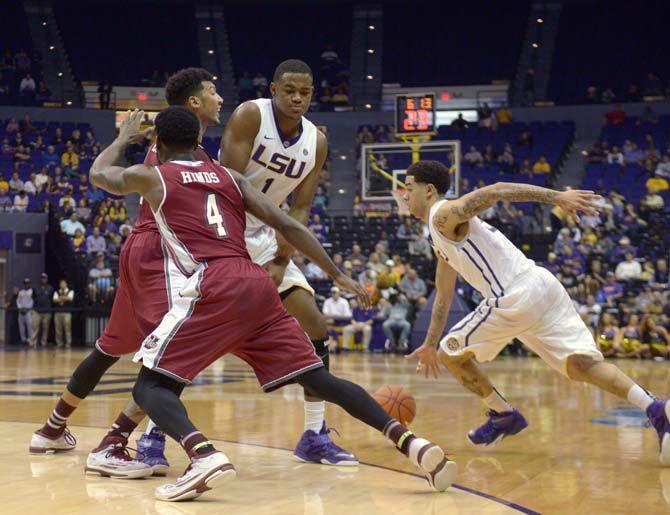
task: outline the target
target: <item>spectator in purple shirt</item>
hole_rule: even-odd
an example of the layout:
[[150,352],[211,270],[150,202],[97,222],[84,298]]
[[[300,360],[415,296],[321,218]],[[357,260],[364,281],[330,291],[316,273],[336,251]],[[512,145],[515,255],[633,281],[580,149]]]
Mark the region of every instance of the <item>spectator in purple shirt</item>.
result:
[[321,243],[327,241],[327,228],[321,221],[320,214],[313,214],[308,224],[308,227]]
[[369,346],[372,334],[372,328],[374,315],[374,311],[370,308],[366,309],[361,308],[356,300],[353,299],[349,301],[352,312],[352,321],[343,329],[344,341],[351,341],[355,338],[355,334],[361,332],[363,336],[363,345],[366,350]]
[[336,253],[333,257],[333,262],[341,272],[344,268],[344,261],[342,255],[338,253]]
[[87,254],[92,255],[96,254],[100,252],[105,253],[107,249],[107,244],[105,238],[101,235],[98,227],[94,227],[91,235],[86,238],[86,248]]
[[93,132],[89,130],[86,134],[83,144],[84,148],[84,151],[87,156],[93,156],[93,148],[99,143],[95,139]]
[[606,273],[606,279],[602,286],[598,290],[596,300],[599,304],[603,304],[614,305],[614,302],[623,296],[624,291],[622,285],[616,282],[614,273],[610,271]]
[[637,163],[643,160],[647,157],[646,152],[639,149],[636,143],[631,143],[631,147],[629,151],[624,153],[624,158],[626,163]]
[[355,243],[352,247],[352,252],[347,256],[346,260],[349,261],[359,260],[364,266],[367,261],[367,259],[361,252],[361,246]]
[[568,245],[564,245],[561,254],[560,258],[561,264],[566,263],[570,264],[575,272],[579,275],[584,271],[585,265],[585,261],[583,255],[573,248]]
[[105,198],[104,192],[96,187],[95,185],[91,185],[91,188],[84,193],[85,197],[88,198],[91,203],[95,203],[100,202]]
[[619,241],[613,252],[611,261],[614,263],[619,263],[625,259],[625,255],[629,252],[633,254],[633,257],[637,257],[637,248],[631,245],[631,241],[628,237],[624,236]]
[[2,154],[7,155],[13,155],[16,151],[15,147],[14,146],[10,144],[9,140],[6,136],[2,141]]
[[5,128],[5,134],[9,134],[20,131],[20,127],[18,122],[15,118],[11,118],[7,124]]
[[105,226],[105,232],[106,234],[111,233],[118,233],[119,231],[118,225],[112,220],[109,214],[106,214],[104,218]]

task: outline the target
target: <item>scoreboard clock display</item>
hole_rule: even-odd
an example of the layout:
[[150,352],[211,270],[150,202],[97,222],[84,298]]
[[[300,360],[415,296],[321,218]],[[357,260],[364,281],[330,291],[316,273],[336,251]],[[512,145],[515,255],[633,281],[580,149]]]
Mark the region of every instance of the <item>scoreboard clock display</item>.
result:
[[435,93],[426,93],[424,94],[396,95],[396,134],[426,134],[435,132]]

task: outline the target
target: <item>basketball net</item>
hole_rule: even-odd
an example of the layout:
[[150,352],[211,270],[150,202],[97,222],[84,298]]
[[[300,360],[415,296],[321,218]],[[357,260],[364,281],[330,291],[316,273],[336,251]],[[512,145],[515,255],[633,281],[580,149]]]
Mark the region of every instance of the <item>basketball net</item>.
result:
[[404,198],[403,199],[406,189],[401,188],[391,190],[391,193],[398,207],[398,214],[402,216],[407,216],[410,214],[408,205]]

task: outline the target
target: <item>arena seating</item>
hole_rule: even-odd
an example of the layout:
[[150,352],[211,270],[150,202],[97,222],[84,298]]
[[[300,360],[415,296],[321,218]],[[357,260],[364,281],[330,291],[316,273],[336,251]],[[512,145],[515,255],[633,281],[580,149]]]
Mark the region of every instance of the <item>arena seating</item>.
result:
[[[65,143],[71,136],[73,130],[78,129],[83,137],[91,128],[91,124],[84,122],[77,123],[71,122],[47,122],[36,120],[30,120],[35,130],[22,135],[25,144],[31,144],[40,132],[46,145],[51,145],[56,133],[56,129],[61,128],[63,144],[54,144],[55,152],[59,159],[65,148]],[[30,154],[30,160],[15,165],[12,155],[0,153],[0,174],[8,179],[17,170],[22,181],[28,181],[31,173],[38,173],[44,165],[43,157],[45,152],[32,150]],[[79,164],[79,172],[68,179],[73,197],[76,203],[82,195],[79,191],[79,174],[88,174],[93,160],[93,156],[80,157]],[[35,196],[30,195],[29,212],[39,212],[44,210],[42,205],[45,200],[50,200],[55,206],[66,191],[58,191],[50,193],[43,191]],[[2,130],[2,139],[6,138],[5,128],[10,120],[8,119],[1,122]],[[106,198],[112,196],[105,193]]]
[[[461,153],[465,154],[470,146],[475,146],[482,154],[486,145],[491,145],[496,153],[500,153],[506,143],[510,143],[513,148],[516,164],[528,159],[532,165],[540,156],[545,156],[554,171],[558,169],[574,137],[575,126],[573,121],[550,121],[546,122],[534,121],[528,124],[519,122],[499,126],[495,131],[487,128],[471,127],[462,131],[450,126],[440,126],[435,139],[446,140],[461,140]],[[502,173],[499,165],[495,163],[489,166],[479,167],[469,166],[461,160],[462,177],[466,177],[473,186],[480,178],[487,184],[500,179]],[[390,168],[407,168],[409,156],[389,155],[387,157]],[[515,174],[515,181],[527,182],[539,185],[546,185],[549,178],[547,175],[536,175],[531,178]],[[517,146],[516,143],[524,130],[531,133],[533,142],[532,146]],[[377,127],[367,126],[372,134],[376,133]],[[359,126],[359,133],[365,126]]]
[[[156,69],[162,85],[165,72],[171,72],[200,62],[193,4],[188,3],[164,2],[158,4],[143,2],[135,2],[130,9],[118,9],[118,3],[109,1],[98,2],[94,9],[102,14],[95,17],[95,23],[81,23],[81,5],[65,0],[55,2],[55,13],[75,77],[80,80],[110,81],[115,85],[137,85],[151,78]],[[109,37],[113,44],[96,46],[96,50],[92,52],[90,42],[98,40],[102,35]]]
[[652,2],[645,5],[644,15],[631,16],[630,4],[626,2],[610,2],[606,4],[592,1],[563,2],[559,31],[556,41],[549,87],[549,98],[560,103],[584,103],[587,86],[594,85],[601,91],[610,86],[620,100],[624,100],[629,84],[637,84],[641,90],[645,90],[645,79],[649,72],[661,73],[666,69],[667,19],[661,15],[668,7],[664,2]]
[[[651,174],[639,163],[626,163],[623,167],[617,164],[597,163],[586,163],[582,186],[607,192],[614,190],[619,192],[636,204],[637,204],[646,191],[645,183]],[[606,125],[602,128],[599,140],[608,144],[610,148],[614,146],[621,148],[626,139],[646,150],[645,136],[650,133],[657,148],[662,149],[666,146],[666,136],[670,130],[670,115],[660,116],[656,125],[643,121],[636,117],[627,117],[625,123],[621,125]],[[666,190],[659,193],[665,198],[666,205],[670,205],[670,192]]]
[[[41,78],[41,56],[35,52],[22,2],[7,2],[2,5],[3,12],[0,18],[0,105],[18,105],[22,103],[27,104],[20,98],[19,91],[20,83],[26,72],[30,72],[37,86]],[[29,67],[24,70],[17,66],[13,57],[22,49],[30,61]]]
[[[270,79],[277,64],[286,59],[298,57],[308,63],[318,78],[320,65],[320,56],[328,44],[332,45],[340,60],[348,66],[351,43],[352,7],[350,3],[328,3],[316,8],[311,4],[298,2],[294,8],[287,8],[285,4],[266,2],[258,12],[251,14],[248,5],[243,2],[227,2],[223,7],[229,37],[235,75],[238,79],[245,70],[253,75],[259,71]],[[254,38],[249,38],[250,15],[253,19]],[[292,30],[296,24],[300,24],[300,30]]]
[[[438,4],[421,2],[412,4],[411,9],[404,3],[390,2],[384,5],[384,30],[383,83],[400,83],[404,86],[486,84],[499,79],[513,80],[522,43],[524,37],[530,1],[501,3],[493,2],[486,6],[486,16],[482,16],[480,4],[463,2]],[[425,59],[426,55],[440,55],[440,59]]]

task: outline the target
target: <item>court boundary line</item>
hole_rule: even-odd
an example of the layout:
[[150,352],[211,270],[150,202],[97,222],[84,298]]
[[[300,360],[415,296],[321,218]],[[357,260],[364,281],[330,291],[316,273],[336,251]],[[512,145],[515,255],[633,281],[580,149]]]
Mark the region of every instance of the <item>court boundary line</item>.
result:
[[[511,501],[468,487],[459,484],[451,483],[453,488],[481,497],[513,509],[521,513],[528,515],[541,515],[541,513]],[[284,451],[292,453],[294,449],[292,449],[264,444],[244,442],[236,440],[232,440],[216,438],[210,438],[211,441],[261,448]],[[371,467],[414,477],[425,480],[425,477],[417,473],[410,472],[395,468],[362,461],[358,461],[360,465]],[[72,428],[105,429],[108,427],[96,426],[92,425],[79,425],[67,426]],[[32,422],[13,420],[0,420],[0,423],[5,422],[24,424],[32,424]]]

